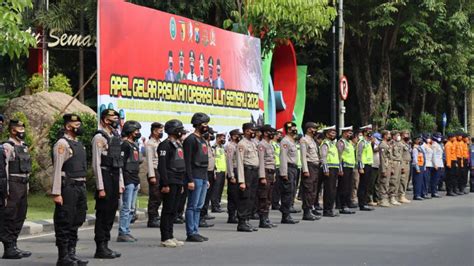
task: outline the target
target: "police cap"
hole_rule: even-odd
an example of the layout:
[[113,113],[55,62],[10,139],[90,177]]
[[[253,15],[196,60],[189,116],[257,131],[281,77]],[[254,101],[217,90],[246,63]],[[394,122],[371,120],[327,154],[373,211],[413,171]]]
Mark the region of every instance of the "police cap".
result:
[[305,122],[304,129],[305,133],[309,128],[317,129],[317,127],[318,127],[316,123],[312,122],[307,122],[306,124]]
[[241,133],[239,129],[235,129],[233,130],[232,130],[229,132],[230,136],[237,135],[242,135],[242,131]]
[[11,119],[9,123],[9,128],[16,127],[24,127],[24,123],[22,121],[14,119]]
[[195,127],[199,126],[200,124],[209,123],[210,119],[210,117],[206,114],[199,112],[193,115],[191,120],[191,124]]
[[113,109],[107,108],[109,109],[104,109],[101,113],[101,117],[100,115],[101,120],[105,119],[108,116],[119,116],[119,113]]
[[80,117],[78,115],[74,114],[66,114],[62,116],[64,117],[63,118],[64,124],[71,122],[82,122]]
[[255,124],[250,122],[248,123],[244,123],[242,126],[242,130],[244,131],[250,129],[255,130],[256,128]]
[[275,130],[271,125],[267,124],[263,126],[260,129],[260,130],[262,133],[267,132],[273,133],[276,132],[276,128]]
[[184,127],[182,122],[181,121],[176,119],[173,119],[166,122],[164,128],[165,132],[169,135],[178,135],[176,134],[180,132],[179,131],[183,132],[184,131]]
[[133,120],[129,120],[124,123],[122,130],[122,134],[123,134],[126,136],[132,133],[137,130],[141,129],[141,124],[138,122]]

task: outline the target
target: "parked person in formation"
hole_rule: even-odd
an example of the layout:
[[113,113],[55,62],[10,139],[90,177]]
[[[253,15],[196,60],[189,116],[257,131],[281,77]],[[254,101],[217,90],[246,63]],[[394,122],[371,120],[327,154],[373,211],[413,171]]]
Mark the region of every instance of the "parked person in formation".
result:
[[275,180],[276,180],[273,187],[272,196],[272,210],[279,210],[281,205],[280,204],[281,195],[280,194],[280,182],[279,184],[280,179],[279,176],[280,176],[279,172],[280,164],[280,154],[281,148],[280,144],[282,139],[283,139],[282,132],[281,130],[277,130],[274,139],[272,140],[272,144],[274,148],[275,154],[275,168],[276,166]]
[[213,225],[215,224],[207,223],[207,220],[215,219],[214,216],[209,215],[208,211],[212,192],[214,188],[215,178],[215,157],[214,150],[210,147],[212,147],[211,142],[215,140],[215,133],[212,127],[209,127],[208,132],[204,133],[203,137],[206,141],[208,148],[208,159],[207,176],[209,184],[209,188],[207,190],[205,198],[203,207],[201,209],[199,227],[206,228],[215,226]]
[[334,210],[336,197],[337,181],[338,176],[343,174],[338,152],[336,144],[336,127],[332,126],[323,129],[324,134],[325,138],[322,143],[320,149],[320,157],[322,168],[322,175],[324,188],[323,201],[323,216],[328,217],[335,217],[340,216],[338,212]]
[[424,173],[426,165],[424,160],[426,160],[424,151],[421,146],[422,144],[422,136],[418,136],[414,138],[413,152],[412,156],[413,160],[412,164],[413,168],[413,178],[412,180],[413,184],[414,200],[423,200],[422,194]]
[[441,133],[438,132],[433,134],[432,140],[433,140],[432,144],[433,156],[433,168],[431,172],[430,186],[431,192],[431,196],[434,198],[439,198],[441,197],[438,192],[438,186],[439,180],[441,176],[444,171],[443,152],[443,149],[441,145],[442,137]]
[[462,159],[463,167],[462,171],[460,175],[460,179],[458,183],[458,188],[460,192],[460,195],[469,193],[466,190],[467,185],[468,181],[469,168],[469,141],[470,139],[468,134],[464,133],[462,135],[462,141],[460,141],[462,149]]
[[454,134],[450,133],[448,136],[448,141],[445,145],[446,163],[446,175],[445,179],[446,187],[446,196],[457,196],[455,188],[457,184],[458,164],[456,149],[456,138]]
[[377,194],[378,200],[379,198],[378,206],[383,207],[390,207],[389,196],[390,176],[391,176],[393,164],[392,163],[392,149],[390,145],[391,133],[387,130],[382,130],[381,132],[382,140],[378,147],[379,150],[380,166],[379,170],[380,174],[376,187]]
[[401,176],[401,170],[403,158],[403,151],[404,147],[401,141],[401,136],[399,131],[395,130],[391,132],[392,137],[391,146],[391,173],[389,181],[389,188],[388,195],[389,193],[390,204],[394,206],[398,206],[402,204],[398,200],[399,197],[398,192],[400,184]]
[[380,156],[379,147],[381,140],[382,142],[382,137],[380,133],[379,132],[375,132],[372,137],[372,143],[374,155],[374,160],[372,166],[372,173],[369,184],[368,191],[369,202],[368,203],[369,206],[378,206],[379,199],[378,198],[376,190],[378,179],[379,181],[380,170],[379,172],[380,164]]
[[433,169],[434,163],[434,155],[433,150],[431,144],[432,144],[432,140],[430,135],[428,134],[424,134],[422,135],[423,139],[423,143],[421,146],[425,154],[425,170],[423,174],[422,191],[422,197],[425,199],[429,199],[431,198],[430,193],[430,184],[431,174]]
[[151,134],[148,141],[146,143],[146,151],[147,175],[147,179],[149,187],[148,212],[148,218],[147,227],[152,228],[156,228],[160,226],[160,216],[158,210],[161,204],[161,195],[159,185],[158,160],[159,162],[157,150],[159,145],[161,141],[160,140],[163,136],[163,126],[160,122],[155,122],[151,124]]
[[216,142],[213,147],[213,151],[215,155],[216,172],[215,177],[214,186],[212,187],[211,204],[211,211],[214,213],[221,213],[225,211],[221,207],[221,200],[224,186],[226,177],[227,166],[226,159],[226,155],[225,151],[224,146],[226,142],[226,134],[223,132],[216,134]]
[[237,181],[237,146],[239,142],[241,137],[241,133],[239,129],[235,129],[229,132],[230,137],[229,142],[225,147],[226,156],[227,176],[227,198],[228,202],[227,206],[228,218],[227,223],[232,224],[238,224],[237,213],[239,201],[239,185]]
[[406,192],[409,184],[410,174],[412,167],[410,167],[412,159],[411,156],[412,155],[410,141],[410,132],[404,129],[401,133],[401,143],[403,146],[402,157],[400,183],[398,190],[398,202],[406,204],[412,202],[406,198]]
[[[5,223],[4,224],[5,216],[5,210],[6,200],[8,196],[8,181],[6,167],[6,156],[5,152],[4,147],[3,145],[0,145],[0,231],[1,233],[4,229]],[[4,126],[4,117],[1,113],[0,116],[0,134],[4,133],[3,132]],[[3,240],[0,234],[0,239],[3,243]]]
[[372,130],[372,125],[368,125],[360,128],[360,129],[363,134],[363,138],[358,143],[356,156],[360,175],[358,188],[357,193],[358,203],[360,211],[371,211],[375,209],[368,205],[368,199],[367,192],[369,179],[370,179],[373,161],[373,149],[371,144]]
[[351,202],[352,182],[352,177],[354,168],[356,165],[355,152],[355,148],[353,144],[350,139],[353,134],[353,126],[341,128],[342,133],[342,137],[337,143],[337,147],[341,164],[343,168],[343,175],[338,177],[336,206],[341,214],[353,214],[356,212],[348,208]]

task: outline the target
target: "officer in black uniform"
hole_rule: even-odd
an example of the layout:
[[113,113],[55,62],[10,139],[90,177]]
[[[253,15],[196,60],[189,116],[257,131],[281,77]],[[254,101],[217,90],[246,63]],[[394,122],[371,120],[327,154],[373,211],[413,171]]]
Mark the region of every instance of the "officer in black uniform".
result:
[[[1,146],[0,144],[0,232],[2,231],[4,226],[5,210],[5,201],[7,194],[7,181],[6,162],[5,151],[2,144]],[[4,119],[3,115],[0,114],[0,134],[3,133],[3,129]]]
[[6,159],[7,183],[7,196],[6,205],[4,213],[4,225],[0,230],[0,238],[3,243],[5,251],[3,255],[3,259],[19,259],[31,256],[31,252],[21,250],[17,248],[17,240],[26,218],[27,208],[27,200],[28,180],[32,167],[32,161],[29,153],[28,146],[24,143],[25,133],[24,122],[16,120],[10,120],[9,127],[9,140],[2,145],[5,152]]
[[64,135],[58,139],[53,148],[53,179],[52,194],[55,205],[54,220],[54,225],[56,237],[56,244],[58,248],[58,258],[57,265],[86,265],[89,261],[81,259],[76,256],[76,246],[78,239],[78,228],[82,225],[85,220],[87,211],[87,193],[86,189],[87,161],[86,150],[84,145],[76,138],[82,135],[83,131],[80,116],[73,114],[66,114],[63,116],[64,124]]
[[97,248],[94,258],[114,259],[121,256],[121,253],[113,251],[107,246],[110,239],[110,234],[118,207],[119,198],[124,189],[124,182],[122,173],[122,169],[124,165],[123,154],[121,150],[122,140],[118,131],[119,121],[119,113],[112,109],[106,109],[101,112],[99,129],[92,141],[92,165],[96,179],[96,187],[97,189],[95,197],[96,201],[96,206],[95,239]]
[[185,167],[183,148],[179,138],[186,132],[181,121],[174,119],[165,123],[165,131],[168,135],[168,138],[161,143],[158,147],[159,160],[158,165],[158,169],[160,177],[160,186],[163,199],[163,205],[161,223],[160,229],[161,233],[161,245],[165,247],[174,247],[181,246],[185,243],[174,238],[173,231],[173,222],[178,208],[179,198],[183,191],[183,186],[186,168]]

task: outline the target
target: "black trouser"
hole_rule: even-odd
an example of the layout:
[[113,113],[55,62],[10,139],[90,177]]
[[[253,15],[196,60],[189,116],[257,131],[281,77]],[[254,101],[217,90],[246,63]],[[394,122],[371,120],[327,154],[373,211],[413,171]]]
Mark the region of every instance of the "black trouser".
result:
[[212,210],[216,210],[220,208],[221,199],[225,182],[225,172],[216,172],[216,176],[213,187],[212,186],[211,202],[211,206]]
[[358,190],[357,189],[357,194],[359,207],[366,206],[368,203],[368,188],[369,184],[372,174],[372,166],[367,164],[364,167],[364,173],[360,174]]
[[471,168],[470,171],[470,192],[474,192],[474,169]]
[[[238,207],[239,199],[239,185],[237,181],[234,183],[230,182],[230,178],[228,178],[227,189],[227,199],[228,201],[227,208],[229,216],[232,217],[236,215]],[[234,173],[234,177],[238,176],[237,175],[237,169],[235,168],[233,169]],[[234,179],[237,180],[237,178]]]
[[323,187],[323,173],[320,168],[318,171],[319,173],[319,177],[317,181],[317,188],[315,201],[314,206],[319,206],[319,202],[321,195]]
[[184,187],[184,191],[179,197],[179,202],[178,207],[177,216],[183,216],[185,211],[187,198],[188,191],[187,184],[186,184],[182,187]]
[[294,181],[296,179],[297,173],[297,169],[296,165],[288,164],[287,171],[287,180],[283,179],[280,175],[279,180],[279,182],[281,199],[281,203],[280,212],[285,215],[289,214],[290,212],[290,208],[292,203],[292,199],[294,187],[295,184]]
[[459,172],[457,185],[459,190],[462,191],[466,188],[468,180],[468,174],[469,170],[468,165],[468,160],[466,159],[462,159],[463,165],[464,166],[458,169],[460,169]]
[[[370,178],[368,188],[368,195],[370,199],[375,202],[379,200],[377,197],[376,189],[375,188],[379,175],[379,168],[372,168],[372,172]],[[396,191],[397,195],[398,193],[398,189]]]
[[86,219],[87,207],[87,192],[85,182],[77,182],[67,180],[69,181],[64,181],[61,189],[61,193],[63,200],[63,205],[55,204],[54,219],[54,226],[56,238],[56,246],[68,246],[75,247],[78,239],[78,230],[82,225]]
[[153,220],[159,216],[158,210],[162,200],[161,198],[161,194],[159,184],[159,179],[158,170],[154,168],[156,182],[155,184],[151,184],[148,179],[149,191],[148,212],[148,218],[149,220]]
[[272,191],[273,185],[275,178],[275,170],[271,169],[265,169],[265,174],[266,184],[262,184],[259,179],[257,194],[258,207],[258,211],[259,215],[264,215],[269,213],[272,197]]
[[455,189],[457,185],[457,181],[458,169],[457,161],[453,160],[452,162],[451,160],[451,166],[450,168],[446,167],[446,174],[445,178],[446,190],[448,192],[453,192]]
[[342,176],[338,176],[337,191],[337,195],[336,204],[337,208],[341,209],[346,208],[351,204],[352,191],[353,183],[353,176],[352,178],[353,172],[353,168],[345,167],[343,169],[343,174]]
[[119,171],[114,171],[112,172],[101,168],[103,179],[104,190],[106,194],[105,198],[99,198],[98,191],[96,191],[95,200],[96,198],[96,218],[94,231],[95,233],[95,237],[94,239],[96,243],[102,242],[106,242],[110,240],[110,232],[112,228],[118,207],[118,203],[120,196],[119,189]]
[[319,168],[318,164],[308,162],[308,167],[309,175],[308,177],[302,176],[301,187],[302,193],[303,209],[312,209],[315,203],[316,199],[317,189],[318,191]]
[[326,211],[332,211],[334,208],[336,197],[336,190],[337,178],[339,170],[338,168],[329,168],[329,175],[325,175],[322,171],[320,176],[322,181],[322,185],[324,186],[323,201],[323,210]]
[[276,167],[276,171],[275,176],[276,179],[273,187],[272,194],[272,206],[278,207],[279,206],[280,206],[281,195],[280,192],[280,180],[279,169],[280,168]]
[[16,241],[20,233],[26,218],[27,208],[28,205],[27,200],[27,177],[19,177],[9,176],[9,193],[7,202],[4,211],[4,225],[0,229],[0,238],[3,243],[11,243]]
[[292,188],[292,201],[291,206],[294,206],[294,204],[297,194],[298,187],[300,187],[301,172],[301,168],[297,168],[297,173],[293,183],[294,183],[293,187]]
[[214,171],[208,171],[208,177],[209,185],[209,189],[207,189],[206,195],[203,207],[201,208],[200,215],[200,219],[204,219],[204,216],[208,214],[208,212],[209,206],[213,191],[215,183]]
[[178,207],[180,201],[180,197],[182,190],[183,185],[173,184],[169,184],[169,189],[170,189],[169,193],[163,193],[162,196],[163,204],[161,220],[160,228],[161,236],[161,241],[165,241],[169,239],[174,239],[173,232],[173,223],[177,213]]
[[256,193],[258,184],[258,167],[250,166],[244,166],[244,172],[246,189],[243,191],[239,190],[238,216],[239,220],[247,220],[250,218],[255,202]]

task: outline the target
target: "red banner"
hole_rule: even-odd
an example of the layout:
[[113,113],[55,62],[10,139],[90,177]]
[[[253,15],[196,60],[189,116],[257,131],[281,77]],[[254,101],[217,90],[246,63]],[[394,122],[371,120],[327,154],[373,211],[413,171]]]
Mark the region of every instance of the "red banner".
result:
[[99,108],[113,107],[121,112],[125,118],[148,123],[156,121],[164,122],[172,118],[182,119],[183,123],[188,124],[193,113],[200,110],[211,115],[211,125],[223,130],[239,127],[245,122],[261,120],[263,112],[263,100],[261,68],[260,39],[227,31],[182,17],[116,0],[99,0],[98,5],[98,60],[99,78],[98,101]]

